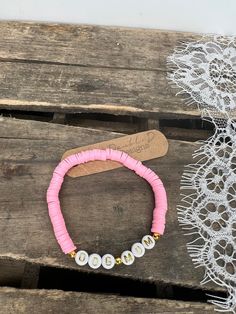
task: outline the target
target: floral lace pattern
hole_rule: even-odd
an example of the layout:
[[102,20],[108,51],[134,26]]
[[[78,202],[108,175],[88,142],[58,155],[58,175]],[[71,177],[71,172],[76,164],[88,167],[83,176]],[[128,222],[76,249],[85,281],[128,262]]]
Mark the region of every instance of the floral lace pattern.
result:
[[174,67],[174,71],[170,71],[168,75],[169,79],[173,82],[184,92],[188,93],[190,97],[190,102],[193,101],[197,102],[200,108],[206,108],[216,110],[223,112],[236,108],[236,41],[234,37],[228,37],[228,40],[223,40],[224,38],[216,36],[211,41],[203,42],[186,43],[183,47],[176,49],[175,53],[168,58],[169,65]]
[[173,54],[168,58],[169,70],[168,79],[185,93],[189,94],[189,103],[196,102],[201,112],[203,117],[214,124],[215,132],[208,140],[199,142],[199,148],[194,152],[193,157],[196,161],[186,167],[181,179],[181,188],[185,193],[178,208],[178,216],[180,224],[194,237],[194,241],[187,244],[188,251],[194,263],[205,268],[205,274],[202,284],[212,281],[228,290],[227,298],[216,298],[210,302],[216,305],[216,310],[236,312],[236,123],[233,119],[233,113],[236,108],[236,41],[234,37],[224,37],[216,36],[212,38],[203,37],[202,41],[184,44],[182,48],[177,48]]

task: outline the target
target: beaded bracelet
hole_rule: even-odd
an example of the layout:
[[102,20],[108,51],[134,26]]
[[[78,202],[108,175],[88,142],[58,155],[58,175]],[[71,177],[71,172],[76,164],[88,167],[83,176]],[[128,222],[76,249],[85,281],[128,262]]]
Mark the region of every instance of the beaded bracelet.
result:
[[[55,235],[56,238],[63,252],[73,257],[78,265],[82,266],[88,264],[91,268],[96,269],[102,265],[105,269],[110,269],[119,264],[131,265],[135,259],[143,256],[146,249],[152,249],[155,245],[155,241],[164,233],[165,225],[165,217],[167,209],[167,201],[166,192],[162,182],[158,176],[150,169],[143,165],[140,161],[136,160],[124,152],[107,148],[109,149],[96,149],[84,151],[77,153],[66,158],[59,163],[55,169],[47,191],[47,199],[49,214]],[[89,255],[85,250],[80,250],[76,253],[76,247],[71,239],[67,230],[60,206],[59,196],[59,192],[64,179],[65,174],[74,166],[94,160],[111,160],[116,161],[133,171],[138,175],[146,180],[151,186],[153,190],[155,198],[155,207],[153,213],[153,217],[151,231],[152,235],[145,235],[140,242],[138,242],[132,245],[131,250],[127,250],[122,253],[120,257],[115,258],[110,254],[106,254],[102,257],[95,253]]]

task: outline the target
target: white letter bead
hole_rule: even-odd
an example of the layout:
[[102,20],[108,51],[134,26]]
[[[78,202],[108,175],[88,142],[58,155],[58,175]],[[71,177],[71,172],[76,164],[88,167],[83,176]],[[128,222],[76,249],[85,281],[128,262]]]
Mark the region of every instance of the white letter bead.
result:
[[114,267],[115,263],[115,258],[110,254],[105,254],[102,258],[102,266],[106,269],[110,269]]
[[142,257],[144,255],[145,251],[145,250],[144,246],[140,243],[134,243],[131,248],[131,250],[134,256],[137,257]]
[[95,253],[94,253],[90,255],[89,258],[88,263],[91,268],[96,269],[100,267],[102,262],[102,260],[100,256],[101,255],[99,255]]
[[142,241],[141,241],[145,249],[151,249],[155,246],[155,242],[154,238],[150,235],[145,235],[142,239]]
[[125,265],[129,265],[133,264],[133,263],[135,259],[135,258],[132,252],[128,250],[124,251],[121,255],[121,259],[122,261]]
[[87,264],[88,260],[89,256],[88,258],[88,254],[87,252],[83,250],[79,250],[76,254],[75,259],[76,263],[80,266],[83,266]]

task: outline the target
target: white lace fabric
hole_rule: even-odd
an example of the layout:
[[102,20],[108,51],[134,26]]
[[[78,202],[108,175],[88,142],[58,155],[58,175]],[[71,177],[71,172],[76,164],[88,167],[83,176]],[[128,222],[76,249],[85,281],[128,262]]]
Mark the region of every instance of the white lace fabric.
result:
[[207,108],[211,110],[216,110],[223,113],[232,110],[236,108],[236,37],[225,37],[215,36],[209,42],[209,38],[203,37],[202,41],[184,44],[175,50],[174,54],[168,57],[169,70],[168,78],[180,88],[180,93],[184,92],[188,93],[190,102],[196,102],[201,109]]
[[211,281],[225,288],[228,294],[226,298],[215,297],[211,302],[216,305],[216,310],[236,313],[236,122],[234,121],[236,105],[236,37],[227,37],[215,36],[213,37],[203,37],[201,41],[187,43],[177,48],[172,55],[168,57],[169,72],[168,77],[171,83],[179,88],[179,93],[188,93],[187,102],[197,104],[203,118],[212,122],[215,127],[214,135],[205,141],[199,141],[199,148],[193,153],[193,163],[186,166],[181,182],[181,188],[183,195],[181,203],[178,207],[178,217],[180,223],[195,239],[187,245],[189,253],[194,263],[205,268],[205,275],[201,284]]

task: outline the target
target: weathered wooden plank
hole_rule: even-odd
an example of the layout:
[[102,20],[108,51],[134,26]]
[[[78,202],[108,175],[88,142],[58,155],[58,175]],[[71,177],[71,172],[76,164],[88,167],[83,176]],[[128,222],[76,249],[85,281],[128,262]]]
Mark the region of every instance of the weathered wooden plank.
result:
[[[70,148],[89,144],[119,136],[120,134],[40,122],[2,118],[0,125],[0,146],[1,150],[0,161],[0,211],[0,258],[8,257],[33,263],[45,265],[62,267],[89,272],[95,272],[87,268],[78,268],[74,261],[63,254],[56,243],[48,216],[46,201],[46,191],[54,168],[60,159],[64,151]],[[122,168],[113,171],[75,179],[66,177],[61,193],[61,203],[68,229],[76,244],[89,252],[97,252],[101,254],[109,252],[116,256],[140,239],[144,234],[149,233],[152,215],[153,199],[151,190],[147,183],[130,171]],[[166,233],[154,249],[130,267],[120,266],[108,272],[113,275],[157,282],[172,283],[187,286],[199,287],[203,272],[200,268],[195,269],[187,253],[186,246],[187,239],[183,235],[177,223],[176,205],[179,200],[179,184],[184,165],[190,162],[192,153],[197,144],[170,140],[168,154],[163,158],[144,162],[161,176],[167,188],[169,208],[167,219]],[[102,267],[96,272],[107,273]],[[208,284],[208,288],[215,288]]]
[[188,116],[200,116],[195,106],[187,107],[183,100],[175,95],[175,91],[168,84],[166,78],[166,59],[180,40],[191,40],[199,38],[197,34],[168,32],[153,30],[114,28],[95,26],[83,26],[50,24],[14,23],[1,22],[0,27],[0,88],[0,108],[32,110],[41,110],[71,112],[102,112],[116,114],[127,114],[153,117],[157,115]]
[[0,62],[0,108],[5,109],[16,109],[46,111],[77,112],[97,112],[117,114],[124,114],[137,116],[154,117],[160,116],[165,117],[174,117],[179,114],[182,117],[199,115],[198,111],[195,107],[188,108],[186,104],[181,104],[180,99],[175,96],[175,90],[170,87],[166,79],[166,74],[161,71],[147,71],[107,68],[103,69],[99,68],[84,67],[67,65],[58,65],[6,62]]
[[0,57],[2,61],[11,60],[56,63],[97,67],[104,67],[147,70],[164,70],[165,66],[166,58],[179,43],[185,40],[190,41],[197,40],[201,38],[200,34],[149,29],[143,29],[119,27],[109,27],[90,25],[52,24],[29,22],[7,22],[1,21],[0,26],[1,31],[0,36],[1,45],[0,48]]
[[51,313],[81,313],[110,313],[177,313],[204,313],[209,314],[214,312],[213,306],[205,303],[195,302],[188,302],[160,299],[154,299],[127,297],[121,297],[116,295],[72,292],[66,292],[58,290],[22,290],[10,288],[0,288],[0,299],[1,313],[15,314],[16,313],[30,314]]

